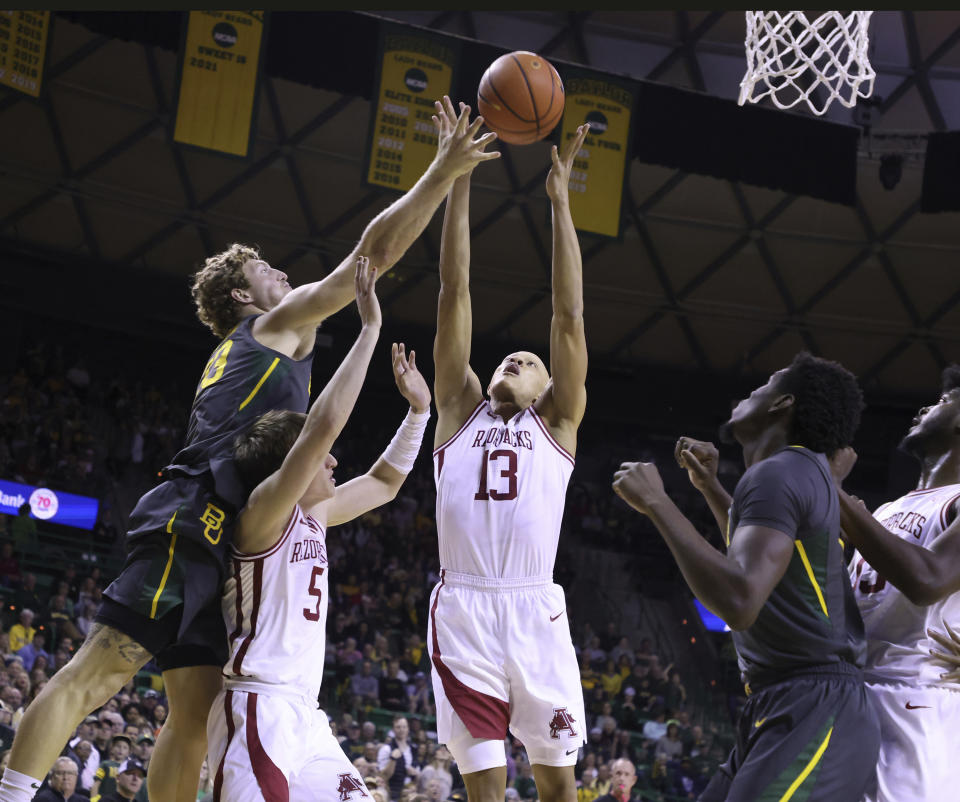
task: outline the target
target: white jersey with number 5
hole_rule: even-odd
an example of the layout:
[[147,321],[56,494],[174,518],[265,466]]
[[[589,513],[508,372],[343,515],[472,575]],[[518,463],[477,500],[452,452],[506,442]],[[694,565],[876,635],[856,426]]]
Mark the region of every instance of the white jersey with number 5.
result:
[[434,451],[434,469],[437,492],[437,519],[441,567],[453,572],[491,578],[549,577],[553,573],[568,482],[574,466],[574,459],[550,434],[547,425],[530,406],[506,422],[492,412],[486,399],[477,406],[455,435]]
[[224,586],[222,609],[229,639],[230,656],[222,671],[229,687],[239,687],[238,683],[263,685],[298,693],[315,700],[318,696],[323,671],[328,594],[327,557],[324,528],[297,505],[280,538],[271,548],[256,554],[247,554],[231,549],[230,574]]
[[[925,634],[928,627],[943,629],[941,619],[945,618],[953,626],[960,625],[960,593],[956,593],[937,603],[924,607],[913,604],[865,561],[857,550],[849,566],[855,595],[865,625],[868,647],[865,677],[871,683],[905,683],[914,687],[931,686],[960,690],[960,682],[946,683],[938,677],[948,668],[933,661],[928,650],[938,645]],[[907,542],[930,549],[950,524],[950,508],[960,497],[960,485],[955,484],[939,488],[911,492],[896,500],[880,506],[873,515],[886,529]]]

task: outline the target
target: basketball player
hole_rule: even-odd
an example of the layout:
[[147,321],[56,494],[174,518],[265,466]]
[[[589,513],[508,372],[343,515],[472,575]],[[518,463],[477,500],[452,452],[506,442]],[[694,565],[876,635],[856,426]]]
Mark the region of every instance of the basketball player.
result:
[[218,601],[233,518],[245,499],[230,459],[233,436],[263,412],[276,409],[306,410],[316,331],[320,322],[352,301],[354,264],[359,253],[368,254],[381,272],[397,261],[425,227],[455,179],[496,154],[483,152],[494,136],[475,138],[479,125],[462,115],[440,139],[437,156],[416,185],[370,223],[353,253],[323,280],[292,290],[285,274],[266,263],[255,249],[237,244],[210,259],[194,279],[193,292],[200,319],[223,340],[210,358],[197,389],[184,448],[165,471],[165,481],[142,498],[130,515],[129,554],[121,576],[107,589],[95,626],[77,655],[55,675],[27,711],[16,735],[9,768],[0,781],[0,802],[27,802],[78,722],[122,687],[153,654],[157,656],[171,708],[153,757],[149,792],[153,802],[193,802],[206,746],[206,712],[220,688],[226,642]]
[[863,402],[855,377],[841,366],[803,353],[737,405],[724,429],[742,444],[746,468],[727,510],[717,497],[726,495],[713,475],[710,483],[702,482],[701,465],[689,448],[679,451],[695,485],[713,487],[705,493],[729,544],[726,556],[709,545],[667,496],[655,464],[626,462],[616,474],[613,488],[628,504],[649,517],[664,538],[695,596],[731,627],[748,700],[739,720],[734,750],[700,797],[701,802],[805,799],[809,802],[858,802],[874,774],[879,744],[879,723],[863,686],[864,632],[843,563],[837,493],[826,456],[852,440]]
[[859,502],[840,491],[843,532],[857,548],[849,567],[854,593],[864,621],[867,638],[866,682],[868,691],[880,715],[882,737],[876,784],[864,798],[870,802],[933,802],[957,797],[955,761],[956,724],[960,721],[960,677],[944,678],[943,669],[932,654],[938,643],[926,633],[927,628],[960,622],[960,365],[952,365],[943,372],[942,393],[937,403],[919,410],[900,447],[920,461],[920,477],[915,490],[898,499],[881,505],[871,516]]
[[[470,802],[503,802],[507,765],[503,744],[508,728],[524,743],[542,802],[572,802],[577,798],[573,767],[585,733],[583,698],[562,588],[551,582],[567,485],[573,468],[577,429],[585,411],[587,354],[582,313],[582,263],[568,199],[569,170],[589,128],[582,125],[559,154],[554,146],[547,188],[553,215],[553,312],[550,344],[552,378],[538,356],[522,350],[508,355],[494,372],[485,399],[479,379],[469,365],[472,321],[469,288],[469,178],[458,179],[448,197],[441,245],[438,326],[434,346],[435,392],[438,414],[434,451],[441,580],[431,595],[428,635],[440,741],[448,746],[464,778]],[[442,133],[454,124],[454,108],[446,102],[434,118]]]
[[368,473],[336,488],[332,474],[337,462],[329,452],[352,411],[379,334],[380,312],[374,289],[374,272],[364,261],[357,273],[357,301],[363,326],[356,342],[307,415],[287,411],[267,413],[235,439],[236,466],[253,491],[237,522],[231,554],[232,572],[224,587],[221,611],[230,632],[230,655],[223,669],[227,682],[210,709],[208,732],[211,765],[217,766],[214,789],[215,802],[274,802],[281,800],[340,802],[368,797],[363,780],[330,731],[326,713],[316,707],[323,670],[329,574],[325,540],[326,526],[344,523],[392,499],[412,467],[429,417],[430,393],[411,352],[408,360],[402,344],[393,346],[394,380],[412,407],[396,436]]

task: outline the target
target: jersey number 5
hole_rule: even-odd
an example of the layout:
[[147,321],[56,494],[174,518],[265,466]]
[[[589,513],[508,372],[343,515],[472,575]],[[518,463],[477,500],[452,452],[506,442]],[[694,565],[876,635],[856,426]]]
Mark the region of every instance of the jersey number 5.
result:
[[[517,498],[517,453],[511,450],[500,449],[492,452],[484,451],[481,469],[480,484],[474,499],[479,501],[496,500],[511,500]],[[500,470],[500,477],[508,480],[507,489],[487,489],[488,461],[493,462],[497,461],[504,456],[507,460],[507,467]]]
[[324,572],[324,568],[319,566],[314,566],[311,574],[310,583],[308,590],[309,595],[316,597],[316,605],[314,611],[307,608],[303,608],[303,615],[307,620],[315,622],[320,619],[320,607],[322,599],[322,590],[318,586],[318,581]]

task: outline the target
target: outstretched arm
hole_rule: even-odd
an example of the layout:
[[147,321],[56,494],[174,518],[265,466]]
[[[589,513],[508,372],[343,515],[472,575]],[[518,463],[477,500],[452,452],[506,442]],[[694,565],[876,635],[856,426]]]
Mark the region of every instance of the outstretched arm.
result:
[[394,499],[410,470],[421,444],[424,431],[428,422],[431,397],[426,381],[416,367],[414,350],[407,359],[404,343],[392,345],[392,364],[395,381],[401,393],[410,403],[410,410],[388,447],[367,473],[339,486],[327,509],[327,521],[331,526],[347,522]]
[[[435,394],[438,412],[438,423],[435,435],[436,444],[442,443],[457,430],[465,418],[482,397],[480,381],[469,365],[472,334],[472,315],[469,285],[470,248],[469,210],[470,178],[468,174],[457,179],[448,195],[442,233],[439,271],[441,284],[438,301],[437,331],[434,342]],[[456,123],[451,109],[439,109],[435,119],[442,136]]]
[[872,568],[901,591],[915,605],[924,606],[932,604],[960,590],[960,518],[954,521],[929,549],[903,540],[890,532],[857,500],[840,490],[841,525],[845,534]]
[[235,539],[238,549],[250,553],[261,551],[275,542],[284,523],[296,505],[305,494],[323,465],[334,442],[349,418],[364,380],[381,326],[380,310],[375,291],[376,268],[371,268],[366,257],[358,257],[355,277],[355,290],[363,328],[354,345],[311,408],[302,430],[278,470],[261,482],[252,492],[240,517]]
[[589,130],[589,125],[579,126],[576,133],[566,144],[561,155],[554,145],[552,152],[553,165],[547,179],[547,193],[551,200],[553,225],[552,301],[553,305],[550,342],[551,382],[537,408],[548,422],[559,442],[571,452],[575,450],[576,432],[585,411],[586,399],[587,348],[584,333],[582,263],[580,248],[570,209],[569,194],[569,176],[575,159]]
[[320,281],[305,285],[289,293],[280,304],[257,321],[257,334],[276,334],[280,332],[315,327],[326,318],[348,305],[353,300],[353,266],[358,254],[368,255],[381,274],[390,269],[403,255],[424,230],[455,180],[462,175],[468,174],[480,163],[500,156],[499,152],[485,152],[485,148],[495,140],[496,135],[492,133],[476,138],[482,119],[468,125],[469,107],[464,108],[459,118],[452,114],[452,104],[446,95],[443,104],[437,103],[438,109],[447,108],[455,123],[439,137],[437,156],[412,188],[371,221],[354,250],[333,272]]
[[794,548],[794,540],[790,534],[764,526],[748,525],[738,527],[726,556],[706,542],[665,493],[660,475],[655,465],[648,463],[624,463],[615,475],[613,490],[636,510],[648,516],[665,540],[691,590],[706,607],[719,616],[734,630],[742,630],[752,625],[770,594],[787,570]]

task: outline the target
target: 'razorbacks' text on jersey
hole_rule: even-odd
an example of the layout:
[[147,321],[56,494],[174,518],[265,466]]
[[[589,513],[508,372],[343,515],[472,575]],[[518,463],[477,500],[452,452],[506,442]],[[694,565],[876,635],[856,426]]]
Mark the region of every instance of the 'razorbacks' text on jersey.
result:
[[299,692],[311,699],[317,699],[321,682],[325,652],[325,631],[328,603],[328,563],[323,526],[297,505],[280,538],[271,548],[257,554],[244,554],[232,549],[230,575],[224,586],[222,609],[229,636],[229,658],[222,671],[229,686],[234,682],[257,683]]
[[[865,675],[867,681],[875,683],[904,683],[914,686],[949,687],[960,691],[960,682],[945,683],[939,675],[948,669],[931,658],[929,649],[939,647],[925,634],[928,627],[942,630],[942,618],[953,626],[960,624],[960,593],[956,593],[937,603],[924,607],[912,604],[904,594],[879,575],[856,550],[850,565],[850,575],[867,634],[867,660]],[[951,507],[960,497],[960,483],[943,487],[911,492],[896,500],[880,506],[873,515],[888,530],[903,540],[930,549],[952,521]]]
[[167,469],[193,475],[211,470],[216,481],[216,492],[239,509],[245,499],[233,473],[222,467],[232,459],[233,437],[266,411],[283,410],[306,412],[314,353],[297,361],[259,343],[253,336],[252,327],[259,315],[252,315],[242,320],[223,340],[210,356],[197,388],[192,408],[184,447],[173,459]]
[[437,492],[437,519],[441,567],[453,572],[495,578],[545,577],[553,573],[568,482],[574,466],[574,458],[554,440],[545,423],[531,406],[505,422],[493,413],[486,399],[477,406],[454,436],[434,451],[434,469]]

